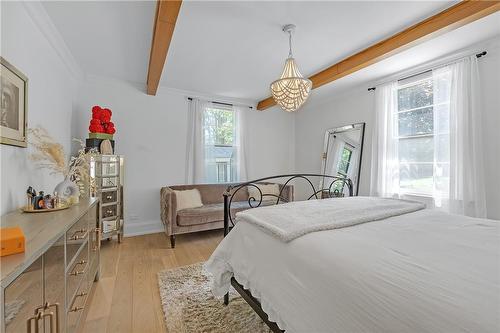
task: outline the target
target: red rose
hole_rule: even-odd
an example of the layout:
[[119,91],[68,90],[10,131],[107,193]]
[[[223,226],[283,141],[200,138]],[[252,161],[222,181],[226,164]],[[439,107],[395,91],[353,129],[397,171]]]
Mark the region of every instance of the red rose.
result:
[[101,113],[100,112],[100,117],[101,121],[105,122],[109,122],[111,119],[111,111],[108,109],[103,109]]
[[95,119],[99,119],[102,112],[102,109],[98,106],[94,106],[92,109],[92,118]]
[[106,133],[109,134],[114,134],[116,131],[114,127],[109,127],[106,129]]
[[108,128],[109,127],[113,127],[114,129],[115,125],[114,123],[110,121],[110,122],[107,123]]
[[104,132],[104,128],[100,125],[90,125],[89,128],[90,132],[95,133],[102,133]]
[[102,110],[108,113],[109,113],[110,118],[112,115],[112,111],[110,109],[106,108],[105,108]]
[[98,119],[91,119],[90,121],[90,125],[101,125],[101,121]]

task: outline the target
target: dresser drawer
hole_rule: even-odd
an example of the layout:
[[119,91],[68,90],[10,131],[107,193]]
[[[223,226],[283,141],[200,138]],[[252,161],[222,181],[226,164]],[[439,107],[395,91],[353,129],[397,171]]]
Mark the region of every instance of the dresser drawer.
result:
[[102,207],[102,217],[105,218],[113,217],[117,216],[117,205],[112,205],[108,206]]
[[68,304],[69,304],[68,308],[66,321],[67,323],[67,328],[66,332],[69,333],[76,332],[79,325],[80,320],[82,319],[82,315],[85,311],[86,303],[92,284],[86,274],[77,292]]
[[113,203],[117,201],[117,191],[106,191],[101,193],[101,200],[102,204]]
[[87,213],[76,223],[66,232],[66,265],[68,265],[73,259],[75,255],[82,245],[88,240],[89,231],[89,221],[91,214]]
[[75,261],[71,265],[66,274],[67,292],[67,298],[68,302],[72,299],[75,292],[86,273],[88,273],[89,263],[89,252],[88,243],[85,243],[81,250],[77,256]]

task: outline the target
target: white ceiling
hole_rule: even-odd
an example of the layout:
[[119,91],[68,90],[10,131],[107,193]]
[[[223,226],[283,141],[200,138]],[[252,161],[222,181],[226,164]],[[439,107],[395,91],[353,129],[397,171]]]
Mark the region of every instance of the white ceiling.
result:
[[152,35],[153,23],[155,15],[156,2],[152,1],[45,1],[41,2],[75,58],[85,73],[106,76],[129,81],[142,83],[146,81]]
[[[183,1],[161,81],[162,86],[227,97],[257,100],[267,97],[269,83],[278,77],[288,52],[287,37],[281,30],[282,24],[293,23],[297,25],[294,41],[294,55],[303,74],[308,76],[358,51],[450,6],[451,2],[436,1],[394,2],[322,2],[300,1],[281,2],[261,1],[246,2],[240,1]],[[156,1],[103,1],[98,2],[44,2],[44,6],[78,62],[86,73],[111,77],[145,84],[149,55]],[[498,14],[495,21],[489,17],[446,35],[398,55],[318,90],[318,94],[329,94],[337,89],[386,75],[402,69],[450,52],[499,33]]]

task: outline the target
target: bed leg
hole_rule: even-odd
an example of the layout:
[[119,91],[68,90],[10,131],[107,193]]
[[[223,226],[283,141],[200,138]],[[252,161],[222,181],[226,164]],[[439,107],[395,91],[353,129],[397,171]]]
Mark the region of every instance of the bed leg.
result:
[[228,305],[229,301],[229,293],[226,293],[224,296],[224,304],[227,305]]
[[175,237],[175,235],[171,235],[170,237],[171,247],[172,249],[175,248],[176,235]]

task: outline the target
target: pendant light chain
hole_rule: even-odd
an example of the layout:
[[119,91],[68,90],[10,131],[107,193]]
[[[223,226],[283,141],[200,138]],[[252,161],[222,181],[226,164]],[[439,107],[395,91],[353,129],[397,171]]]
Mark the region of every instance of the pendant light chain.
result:
[[291,30],[287,32],[289,32],[289,53],[288,57],[290,58],[293,58],[292,49],[292,32]]

